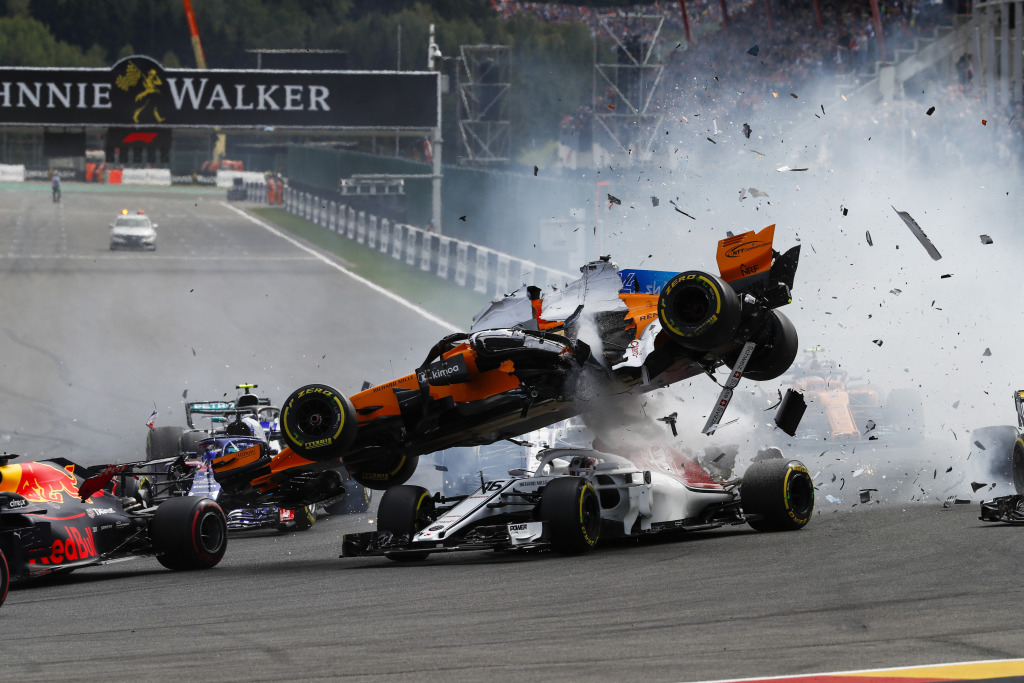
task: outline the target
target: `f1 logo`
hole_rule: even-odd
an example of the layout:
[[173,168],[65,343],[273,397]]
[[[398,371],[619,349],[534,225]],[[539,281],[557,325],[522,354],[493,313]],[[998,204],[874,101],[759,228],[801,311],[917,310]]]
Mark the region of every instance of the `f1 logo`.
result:
[[122,141],[123,144],[127,144],[139,142],[147,144],[152,142],[159,134],[155,132],[149,133],[134,132],[127,135]]

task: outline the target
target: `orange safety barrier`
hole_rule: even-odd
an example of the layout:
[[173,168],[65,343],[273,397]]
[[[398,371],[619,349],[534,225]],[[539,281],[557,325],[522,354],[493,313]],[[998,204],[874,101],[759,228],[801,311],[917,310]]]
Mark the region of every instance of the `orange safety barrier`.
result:
[[118,169],[114,169],[109,171],[108,176],[108,183],[113,184],[121,184],[122,180],[122,170]]

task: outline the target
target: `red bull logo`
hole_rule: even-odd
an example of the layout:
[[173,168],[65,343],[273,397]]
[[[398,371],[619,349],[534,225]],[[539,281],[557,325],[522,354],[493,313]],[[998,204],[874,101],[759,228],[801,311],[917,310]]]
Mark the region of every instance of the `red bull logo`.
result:
[[95,542],[91,529],[86,526],[83,531],[75,527],[64,526],[66,539],[56,538],[51,545],[51,553],[49,557],[30,560],[29,564],[56,565],[81,560],[85,560],[97,557]]
[[64,494],[68,494],[72,500],[78,497],[77,479],[69,470],[56,465],[44,462],[29,462],[20,464],[8,464],[0,467],[0,491],[11,492],[22,496],[32,502],[60,504],[64,502]]

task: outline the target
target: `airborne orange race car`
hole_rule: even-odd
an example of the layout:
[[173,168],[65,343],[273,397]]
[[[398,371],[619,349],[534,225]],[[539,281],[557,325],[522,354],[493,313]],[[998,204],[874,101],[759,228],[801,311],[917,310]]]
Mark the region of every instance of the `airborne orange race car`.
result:
[[[224,492],[241,504],[272,504],[289,509],[342,495],[341,464],[363,486],[380,490],[404,483],[414,474],[420,455],[452,447],[482,445],[524,434],[586,411],[604,395],[649,391],[729,365],[733,385],[741,375],[758,382],[777,378],[791,366],[798,349],[797,333],[789,320],[775,309],[788,303],[799,258],[799,245],[782,254],[773,250],[774,224],[762,230],[729,237],[719,242],[717,259],[721,276],[701,271],[677,272],[621,269],[606,258],[584,265],[581,279],[545,293],[531,285],[494,302],[476,316],[468,332],[448,335],[432,347],[420,367],[404,376],[348,396],[325,384],[309,384],[292,393],[281,407],[280,426],[288,447],[273,456],[258,446],[213,458],[212,469]],[[720,415],[729,401],[724,392],[714,415]],[[130,465],[138,473],[147,463]]]
[[[785,372],[795,358],[799,341],[792,323],[775,308],[788,304],[799,257],[799,245],[782,254],[773,250],[774,226],[729,237],[719,242],[717,260],[721,276],[701,271],[674,272],[620,269],[606,257],[581,267],[582,277],[561,289],[544,293],[530,286],[496,301],[475,317],[469,332],[449,335],[433,346],[421,366],[407,375],[348,396],[325,384],[310,384],[294,391],[282,405],[281,424],[287,447],[252,484],[270,491],[288,478],[291,471],[325,468],[339,459],[360,484],[381,490],[407,481],[417,467],[418,456],[449,447],[481,445],[516,436],[578,414],[604,394],[651,391],[699,374],[710,374],[723,363],[753,381],[771,380]],[[737,360],[748,341],[755,345],[744,359],[745,367]]]

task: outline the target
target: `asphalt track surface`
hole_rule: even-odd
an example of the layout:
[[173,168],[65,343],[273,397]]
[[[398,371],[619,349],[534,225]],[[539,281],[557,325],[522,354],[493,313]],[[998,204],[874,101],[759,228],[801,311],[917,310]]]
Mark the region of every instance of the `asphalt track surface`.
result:
[[[305,533],[256,532],[232,536],[224,562],[210,572],[170,573],[148,558],[15,586],[1,610],[3,680],[375,680],[630,680],[693,681],[1024,657],[1020,564],[1021,529],[980,523],[975,504],[944,510],[934,503],[836,511],[823,505],[805,530],[783,534],[760,534],[743,527],[643,542],[606,545],[583,557],[470,553],[435,556],[420,564],[397,564],[384,559],[339,559],[342,533],[371,528],[373,515],[325,518]],[[145,420],[156,404],[159,424],[180,424],[184,389],[191,399],[217,398],[239,381],[256,381],[278,400],[301,383],[325,380],[346,391],[412,367],[443,331],[224,206],[221,192],[66,191],[63,205],[52,205],[43,187],[0,188],[0,286],[3,290],[0,448],[34,459],[58,454],[92,464],[137,456],[145,442]],[[109,253],[106,226],[121,207],[146,209],[160,225],[156,253]]]

